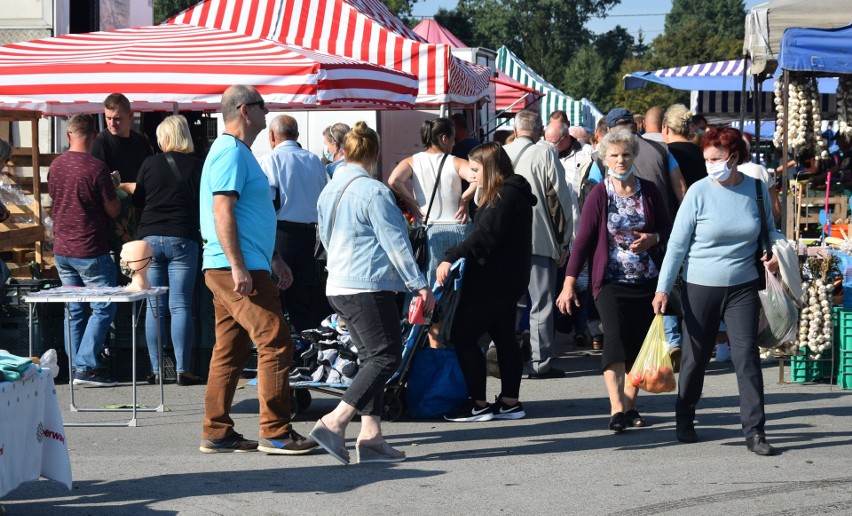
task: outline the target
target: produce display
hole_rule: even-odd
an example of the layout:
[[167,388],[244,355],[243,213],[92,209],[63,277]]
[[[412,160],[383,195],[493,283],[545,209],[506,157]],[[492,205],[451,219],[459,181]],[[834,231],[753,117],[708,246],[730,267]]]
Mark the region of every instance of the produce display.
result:
[[783,82],[778,80],[775,85],[775,102],[777,113],[776,128],[773,141],[777,147],[781,147],[783,143],[784,130],[786,126],[789,146],[799,153],[805,150],[812,150],[817,160],[828,158],[827,143],[821,136],[821,125],[822,121],[820,99],[816,77],[791,73],[788,86],[788,104],[786,112],[784,107]]
[[808,357],[817,360],[821,359],[825,351],[832,347],[832,317],[831,294],[834,286],[830,283],[826,283],[819,279],[814,280],[816,281],[803,283],[804,294],[803,299],[803,307],[800,312],[800,322],[797,346],[806,353]]
[[837,92],[837,102],[838,132],[844,135],[852,135],[852,125],[850,125],[850,119],[852,119],[852,76],[848,75],[843,75],[839,77]]

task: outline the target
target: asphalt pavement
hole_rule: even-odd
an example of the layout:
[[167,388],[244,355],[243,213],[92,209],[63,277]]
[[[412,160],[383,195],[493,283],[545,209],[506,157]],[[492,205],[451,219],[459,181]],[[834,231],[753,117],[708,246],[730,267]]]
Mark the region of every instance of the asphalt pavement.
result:
[[[700,443],[680,444],[674,438],[674,394],[641,395],[638,409],[652,426],[614,435],[607,429],[609,409],[597,355],[567,348],[556,364],[569,372],[564,379],[523,380],[521,394],[528,417],[522,420],[467,423],[407,419],[383,425],[388,442],[408,453],[408,461],[391,465],[342,465],[323,452],[294,457],[250,453],[209,455],[198,452],[205,386],[165,386],[166,412],[140,414],[137,428],[67,427],[74,482],[73,492],[47,479],[25,484],[0,501],[8,516],[181,514],[192,515],[245,514],[271,515],[498,514],[580,514],[683,515],[724,514],[777,515],[852,514],[852,393],[826,384],[778,383],[778,362],[764,363],[768,440],[781,454],[763,458],[747,452],[739,421],[736,381],[731,364],[711,364],[697,416]],[[256,439],[258,405],[255,387],[239,388],[232,408],[237,431]],[[75,389],[77,405],[94,407],[130,402],[130,386],[107,389]],[[311,407],[295,419],[294,428],[306,436],[317,418],[337,405],[337,398],[314,392]],[[69,386],[60,384],[57,389],[65,422],[119,421],[127,414],[69,413]],[[139,403],[156,407],[158,387],[139,384]],[[489,396],[499,393],[499,380],[489,377]],[[349,445],[353,449],[358,424],[350,426]]]

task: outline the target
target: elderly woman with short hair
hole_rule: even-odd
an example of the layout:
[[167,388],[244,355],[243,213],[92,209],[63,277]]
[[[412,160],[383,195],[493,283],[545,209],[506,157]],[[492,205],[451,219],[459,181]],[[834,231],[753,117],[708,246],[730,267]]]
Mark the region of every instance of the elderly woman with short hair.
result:
[[[158,306],[171,313],[171,337],[176,359],[177,383],[183,386],[204,383],[204,379],[190,372],[191,355],[195,340],[192,318],[193,295],[197,270],[200,237],[199,222],[199,188],[203,162],[193,155],[194,146],[186,119],[178,114],[164,119],[156,129],[157,142],[164,153],[147,157],[139,169],[133,199],[136,208],[143,209],[137,232],[139,238],[148,242],[154,248],[148,276],[152,287],[169,286],[168,296],[162,295]],[[152,372],[148,377],[148,383],[157,383],[160,366],[157,342],[157,320],[161,331],[165,335],[165,317],[157,317],[155,303],[148,302],[147,306],[146,325],[146,336]]]
[[667,240],[671,227],[671,220],[663,198],[654,184],[635,175],[634,160],[639,147],[638,137],[628,131],[608,133],[599,144],[598,153],[604,160],[608,169],[606,178],[591,190],[584,205],[577,235],[567,267],[562,291],[557,300],[557,306],[562,313],[570,313],[580,303],[574,287],[576,278],[588,260],[592,293],[604,327],[604,345],[602,355],[603,374],[611,405],[609,429],[618,434],[628,426],[645,427],[645,421],[636,409],[637,388],[625,381],[626,373],[637,357],[645,335],[654,317],[654,312],[649,305],[654,296],[659,268],[662,264],[662,243]]

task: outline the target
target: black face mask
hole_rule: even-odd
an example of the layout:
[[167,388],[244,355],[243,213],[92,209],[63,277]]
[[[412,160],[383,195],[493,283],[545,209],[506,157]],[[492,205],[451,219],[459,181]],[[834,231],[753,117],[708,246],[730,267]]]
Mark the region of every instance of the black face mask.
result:
[[[132,277],[134,273],[145,268],[145,267],[149,265],[152,260],[152,256],[148,256],[137,260],[132,260],[130,261],[122,259],[120,261],[120,266],[122,274],[128,277]],[[135,264],[140,262],[145,262],[140,266],[133,268],[130,264]]]

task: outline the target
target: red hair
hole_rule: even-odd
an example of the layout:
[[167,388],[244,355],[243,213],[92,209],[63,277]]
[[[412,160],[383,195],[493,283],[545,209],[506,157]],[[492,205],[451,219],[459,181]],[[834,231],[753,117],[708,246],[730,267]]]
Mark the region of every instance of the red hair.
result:
[[750,161],[750,157],[748,148],[741,132],[734,128],[728,126],[723,128],[709,128],[704,134],[701,143],[702,150],[712,147],[718,147],[728,149],[729,156],[735,153],[738,155],[737,165]]

